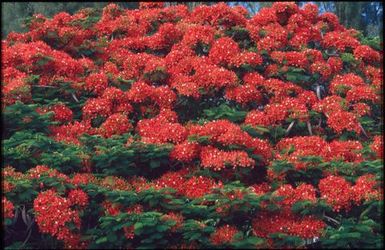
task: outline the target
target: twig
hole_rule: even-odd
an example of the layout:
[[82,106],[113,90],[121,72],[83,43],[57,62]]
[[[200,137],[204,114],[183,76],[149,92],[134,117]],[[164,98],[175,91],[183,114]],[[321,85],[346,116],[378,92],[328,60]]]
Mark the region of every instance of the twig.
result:
[[23,248],[31,236],[32,230],[32,228],[30,228],[28,234],[28,235],[21,246],[20,247],[19,249],[23,249]]
[[359,126],[361,130],[365,136],[365,137],[369,138],[369,137],[366,132],[362,125],[361,124],[360,122],[359,125]]
[[332,51],[330,54],[328,50],[326,50],[325,53],[329,56],[338,56],[338,54],[336,51]]
[[31,85],[32,87],[43,88],[57,88],[59,87],[53,86],[39,85]]
[[288,134],[292,128],[295,122],[296,121],[292,121],[288,127],[286,131],[286,134]]
[[72,96],[74,100],[78,103],[79,103],[79,101],[75,94],[73,93],[71,93]]
[[13,220],[13,224],[15,224],[17,222],[19,214],[19,210],[21,209],[17,208],[15,211],[15,214]]
[[371,205],[364,210],[361,214],[359,218],[359,222],[361,222],[364,217],[365,216],[367,215],[374,205],[374,203],[371,204]]
[[320,85],[317,85],[316,90],[316,94],[319,100],[321,100],[321,92]]
[[329,221],[331,221],[338,225],[342,224],[341,223],[333,218],[325,215],[324,213],[323,216],[323,217]]
[[312,136],[313,135],[312,130],[312,129],[311,125],[309,121],[307,121],[307,127],[310,135]]

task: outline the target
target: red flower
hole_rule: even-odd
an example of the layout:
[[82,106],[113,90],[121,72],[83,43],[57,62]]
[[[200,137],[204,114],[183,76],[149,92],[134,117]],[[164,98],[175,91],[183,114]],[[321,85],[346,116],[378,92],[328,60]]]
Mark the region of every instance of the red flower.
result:
[[272,212],[262,211],[257,214],[252,223],[253,227],[253,232],[256,236],[264,238],[268,238],[270,233],[285,233],[291,235],[300,237],[304,239],[308,238],[319,237],[326,226],[327,225],[320,220],[311,216],[307,216],[301,217],[294,215],[290,210],[286,210],[281,212]]
[[82,207],[84,207],[88,205],[88,196],[83,190],[79,189],[73,189],[75,190],[71,190],[68,195],[68,198],[72,205],[78,205]]
[[373,142],[370,146],[371,150],[375,152],[377,157],[383,159],[383,137],[382,135],[380,136],[375,136]]
[[132,124],[131,124],[126,115],[121,114],[117,113],[112,115],[107,118],[105,122],[101,125],[99,129],[99,133],[103,135],[105,137],[110,137],[113,135],[120,135],[126,133],[133,128]]
[[363,60],[367,62],[379,62],[381,59],[380,53],[376,51],[370,47],[366,45],[360,45],[355,48],[353,54],[354,52],[354,57],[359,60]]
[[334,140],[329,144],[330,150],[328,150],[328,160],[341,160],[349,162],[360,162],[363,160],[361,151],[363,148],[362,144],[358,141],[352,141],[350,140],[346,141],[342,141]]
[[302,184],[295,188],[288,184],[284,185],[283,185],[277,189],[274,193],[276,196],[280,196],[285,198],[281,201],[278,201],[278,204],[282,205],[286,209],[291,209],[291,206],[295,204],[297,201],[301,201],[305,200],[313,202],[316,202],[316,193],[315,189],[312,185],[306,184]]
[[351,187],[353,186],[342,177],[340,177],[331,175],[327,177],[320,180],[319,185],[319,189],[321,194],[321,198],[326,200],[326,202],[332,206],[334,211],[338,212],[342,209],[346,210],[350,210],[351,207],[352,191]]
[[329,88],[332,94],[346,94],[346,92],[350,89],[354,87],[362,86],[366,86],[362,78],[352,73],[347,74],[335,76],[331,82]]
[[187,197],[188,198],[193,199],[201,197],[211,192],[213,188],[220,188],[222,185],[222,183],[217,183],[212,179],[207,177],[199,176],[200,177],[193,176],[193,177],[186,181],[183,185],[180,191],[180,193]]
[[342,133],[344,130],[349,131],[353,131],[359,134],[361,130],[356,116],[353,113],[344,111],[338,111],[330,114],[327,121],[328,126],[333,129],[336,133]]
[[210,240],[213,245],[221,245],[233,242],[234,238],[235,235],[239,232],[237,228],[235,226],[225,225],[216,229],[216,231],[210,236]]
[[55,121],[64,122],[68,122],[72,121],[73,117],[73,113],[71,109],[66,106],[62,104],[57,104],[59,105],[54,105],[51,109],[54,113],[54,119]]
[[164,2],[140,2],[139,4],[139,8],[142,9],[161,8],[165,7],[164,6]]
[[187,133],[186,129],[180,124],[171,122],[166,118],[160,115],[156,117],[151,119],[144,119],[139,121],[136,128],[139,134],[142,138],[142,141],[146,143],[155,143],[160,144],[170,142],[177,143],[181,143],[186,139]]
[[9,218],[9,219],[13,218],[14,214],[14,207],[13,203],[8,200],[7,198],[3,196],[2,200],[3,214],[3,219]]
[[161,188],[172,188],[178,191],[182,191],[182,187],[186,180],[185,179],[186,169],[183,169],[183,170],[176,172],[168,172],[164,174],[158,179],[154,182],[155,187],[160,189]]
[[352,188],[352,198],[355,203],[359,205],[364,199],[365,201],[372,200],[378,200],[382,199],[381,194],[381,189],[376,180],[374,175],[370,174],[360,176],[356,181],[355,185]]
[[92,119],[97,117],[98,116],[106,117],[110,115],[111,113],[112,105],[111,101],[107,100],[108,99],[97,98],[91,99],[91,98],[86,101],[86,102],[82,109],[83,113],[83,118],[86,119]]
[[174,232],[181,228],[183,224],[184,218],[181,214],[173,213],[174,212],[169,212],[161,217],[161,220],[167,221],[170,220],[175,222],[175,225],[172,226],[170,230],[172,232]]
[[85,89],[89,91],[91,91],[97,94],[101,94],[107,88],[108,84],[108,80],[107,76],[103,73],[93,73],[88,76],[85,81]]
[[36,216],[35,219],[41,233],[47,233],[60,240],[64,241],[65,245],[72,248],[77,248],[80,243],[80,238],[72,232],[67,228],[67,223],[73,223],[77,229],[81,229],[80,228],[81,221],[78,212],[70,208],[71,202],[67,199],[59,196],[54,190],[50,190],[40,193],[34,201],[34,208]]
[[245,151],[234,150],[232,151],[223,151],[211,146],[202,147],[200,157],[202,166],[208,168],[214,168],[212,169],[218,171],[228,166],[232,166],[233,168],[238,167],[254,167],[255,161],[251,158],[248,155]]
[[97,180],[93,174],[85,173],[76,173],[72,178],[70,181],[70,183],[76,186],[81,185],[85,185],[89,183],[96,183],[97,181]]
[[239,54],[240,50],[237,43],[232,39],[227,37],[223,37],[223,38],[218,39],[214,42],[212,47],[210,50],[209,57],[213,63],[220,65],[226,65],[230,63],[233,59],[235,57]]
[[192,161],[195,158],[199,156],[199,153],[200,149],[199,144],[187,141],[180,144],[175,145],[173,149],[170,154],[170,159],[173,159],[181,161],[188,162]]
[[353,87],[349,90],[348,91],[346,95],[346,100],[350,102],[366,101],[370,101],[374,103],[378,102],[380,100],[380,96],[376,94],[372,88],[368,86],[357,86]]

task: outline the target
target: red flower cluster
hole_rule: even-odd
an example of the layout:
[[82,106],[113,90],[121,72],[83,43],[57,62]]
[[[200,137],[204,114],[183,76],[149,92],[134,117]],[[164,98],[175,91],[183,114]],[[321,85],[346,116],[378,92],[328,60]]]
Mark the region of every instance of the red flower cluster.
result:
[[183,169],[183,170],[176,172],[168,172],[163,175],[158,179],[155,182],[155,187],[160,188],[172,188],[178,191],[181,191],[182,186],[183,187],[185,180],[186,182],[185,176],[187,171]]
[[285,198],[277,203],[279,204],[285,208],[290,210],[292,205],[298,201],[300,201],[307,200],[312,202],[316,202],[316,192],[315,188],[311,185],[307,184],[302,184],[295,188],[294,189],[290,184],[283,185],[277,189],[274,193],[274,195],[282,197],[284,197]]
[[359,45],[361,46],[357,46],[354,50],[354,57],[358,60],[363,60],[367,62],[379,62],[381,59],[380,53],[374,50],[370,47],[366,45]]
[[351,191],[352,185],[348,182],[342,177],[334,176],[332,175],[320,180],[319,185],[319,189],[321,193],[321,198],[326,200],[326,202],[333,206],[334,211],[338,212],[342,209],[349,210],[351,207],[350,199],[351,201]]
[[[218,143],[225,146],[237,145],[241,147],[252,148],[254,154],[261,155],[266,162],[271,156],[271,146],[267,141],[260,139],[251,137],[248,133],[242,130],[241,127],[226,120],[217,120],[215,121],[209,122],[201,126],[197,125],[193,125],[189,127],[189,136],[207,137],[210,143],[214,145]],[[247,152],[242,150],[224,151],[212,146],[201,147],[200,157],[203,166],[212,168],[219,170],[225,167],[225,165],[235,166],[250,167],[254,165],[255,161],[248,156]]]
[[3,214],[3,219],[9,218],[13,218],[14,214],[14,206],[12,202],[7,199],[7,198],[3,196],[2,200]]
[[320,180],[319,187],[321,194],[321,198],[326,200],[326,202],[332,206],[334,211],[338,212],[342,209],[347,211],[351,209],[353,203],[360,204],[364,200],[380,200],[382,195],[378,186],[377,187],[378,183],[373,175],[369,174],[358,177],[354,186],[348,182],[342,177],[335,176],[331,175],[325,178]]
[[331,82],[329,88],[332,94],[346,94],[347,91],[353,87],[364,86],[366,85],[363,79],[360,77],[352,73],[347,73],[349,74],[335,76]]
[[93,134],[93,129],[89,120],[87,121],[88,120],[80,122],[76,121],[70,124],[53,127],[51,127],[51,132],[54,139],[58,141],[62,141],[64,142],[76,144],[80,144],[79,140],[77,139],[82,135],[87,133],[89,134]]
[[104,123],[99,127],[99,133],[105,137],[110,137],[113,135],[120,135],[126,133],[133,128],[133,127],[127,117],[128,116],[118,113],[117,113],[108,117]]
[[75,228],[80,229],[80,225],[81,223],[78,212],[70,208],[71,202],[69,199],[61,197],[53,190],[49,190],[44,192],[40,193],[34,201],[34,208],[36,215],[36,222],[41,232],[50,234],[52,236],[60,240],[64,241],[66,248],[84,248],[85,246],[80,240],[80,235],[71,231],[68,227],[68,223],[72,223],[75,227]]
[[138,134],[142,137],[142,141],[146,143],[155,143],[160,144],[169,142],[176,143],[174,144],[183,142],[186,138],[187,134],[186,128],[184,128],[181,124],[177,123],[175,117],[170,117],[169,114],[174,115],[175,113],[171,111],[170,113],[161,113],[157,116],[151,119],[143,119],[139,121],[136,128],[138,132]]
[[374,139],[373,143],[370,146],[371,150],[377,154],[375,155],[379,158],[383,159],[383,136],[375,136]]
[[69,179],[69,177],[64,174],[60,173],[58,170],[47,167],[49,166],[42,165],[38,165],[34,168],[32,168],[27,171],[26,176],[29,179],[38,179],[42,176],[56,177],[57,178],[60,180],[64,181],[68,181]]
[[193,176],[184,183],[180,192],[185,196],[191,199],[202,197],[204,195],[210,192],[214,188],[220,188],[222,185],[222,183],[217,183],[212,179],[207,177],[199,176],[200,177]]
[[[12,104],[19,100],[20,101],[28,101],[31,99],[30,90],[30,86],[26,84],[27,74],[16,69],[12,67],[3,68],[2,76],[2,80],[5,84],[2,84],[2,93],[4,100],[3,106]],[[4,57],[1,58],[5,61]]]
[[218,228],[210,237],[210,239],[213,245],[221,245],[229,243],[232,243],[234,240],[235,235],[239,232],[237,228],[233,226],[229,226],[228,224]]
[[317,165],[313,165],[315,163],[302,161],[302,158],[308,156],[320,156],[326,161],[337,161],[339,160],[347,162],[361,162],[363,159],[361,151],[363,150],[362,144],[358,141],[344,141],[334,140],[329,143],[320,137],[316,136],[308,136],[306,137],[300,137],[286,138],[280,141],[276,146],[276,148],[279,152],[276,157],[277,159],[286,160],[294,165],[298,169],[302,169]]
[[302,238],[307,238],[320,237],[322,230],[327,226],[322,220],[309,216],[300,217],[293,214],[290,210],[286,210],[281,212],[271,212],[263,211],[259,212],[253,220],[253,232],[256,236],[264,238],[268,238],[270,234],[279,232],[280,233],[284,233],[295,236],[298,236]]
[[190,162],[194,159],[198,157],[200,152],[200,147],[198,143],[190,142],[186,141],[182,143],[176,145],[173,149],[170,154],[170,159],[173,159],[185,162]]
[[356,49],[360,44],[358,40],[354,38],[353,33],[348,30],[346,31],[341,32],[339,31],[335,31],[326,33],[321,43],[322,43],[323,47],[326,48],[333,48],[338,50],[339,51],[343,52],[348,48]]
[[349,131],[353,131],[359,134],[361,130],[357,118],[354,114],[354,113],[342,111],[338,111],[329,115],[327,122],[328,126],[333,129],[336,133],[340,133],[344,131],[344,130]]
[[356,181],[355,185],[352,188],[352,199],[355,203],[360,204],[364,199],[365,201],[372,200],[381,200],[382,198],[381,188],[378,186],[378,182],[375,180],[375,176],[371,174],[367,174],[367,175],[360,176]]
[[166,221],[170,220],[175,222],[175,225],[172,226],[170,230],[171,232],[175,232],[180,228],[181,228],[183,224],[184,218],[181,214],[178,214],[173,212],[169,212],[161,217],[161,220],[165,220]]
[[83,190],[79,189],[72,189],[68,194],[68,200],[69,200],[71,205],[79,205],[80,207],[84,207],[88,205],[88,196]]
[[232,166],[233,168],[238,167],[254,167],[255,161],[251,158],[250,158],[246,152],[237,150],[229,151],[223,151],[211,146],[202,147],[200,155],[201,163],[202,167],[211,168],[216,171],[226,168],[226,166]]

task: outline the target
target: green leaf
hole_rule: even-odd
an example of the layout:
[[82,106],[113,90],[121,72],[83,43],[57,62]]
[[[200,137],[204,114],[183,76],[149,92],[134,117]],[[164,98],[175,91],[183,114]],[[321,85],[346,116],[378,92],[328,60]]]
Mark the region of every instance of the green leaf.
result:
[[108,241],[108,238],[107,237],[103,237],[101,238],[100,238],[96,240],[96,244],[98,244],[103,243]]

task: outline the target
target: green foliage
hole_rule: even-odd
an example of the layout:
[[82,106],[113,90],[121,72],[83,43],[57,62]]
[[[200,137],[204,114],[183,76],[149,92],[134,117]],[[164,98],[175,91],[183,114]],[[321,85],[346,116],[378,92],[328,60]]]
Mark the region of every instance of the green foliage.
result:
[[245,111],[238,110],[234,108],[232,108],[226,104],[221,104],[219,107],[207,109],[203,110],[204,113],[206,118],[210,120],[225,119],[229,120],[233,122],[240,122],[244,120],[246,116],[247,112]]
[[135,142],[126,146],[127,138],[131,135],[128,134],[105,139],[99,136],[94,136],[84,135],[81,140],[84,144],[86,148],[92,152],[96,151],[97,153],[92,155],[91,160],[97,173],[102,173],[106,175],[130,176],[137,175],[143,175],[149,177],[153,175],[159,175],[157,169],[166,167],[169,162],[168,156],[172,149],[172,145],[167,144],[160,146]]
[[78,171],[81,167],[81,161],[80,157],[82,153],[81,148],[73,145],[68,145],[54,141],[54,140],[41,133],[35,133],[25,129],[22,133],[21,131],[15,133],[8,139],[4,141],[4,165],[15,166],[16,169],[24,171],[37,165],[47,165],[53,168],[55,168],[64,173],[71,173],[74,171]]
[[381,248],[383,244],[383,240],[382,229],[378,223],[370,219],[363,220],[359,222],[356,220],[351,218],[342,220],[340,225],[336,228],[328,228],[324,237],[320,239],[323,248],[334,248],[336,247],[341,248]]
[[48,126],[54,124],[50,120],[53,113],[47,113],[42,115],[36,112],[38,105],[34,104],[29,104],[27,105],[20,102],[16,102],[15,104],[5,107],[3,114],[4,127],[3,128],[3,137],[7,138],[17,131],[30,130],[28,131],[47,133],[48,131]]
[[310,82],[311,76],[305,74],[305,70],[301,68],[289,67],[287,72],[286,72],[282,74],[285,78],[286,80],[297,84],[306,89],[310,89],[310,86],[307,84]]

